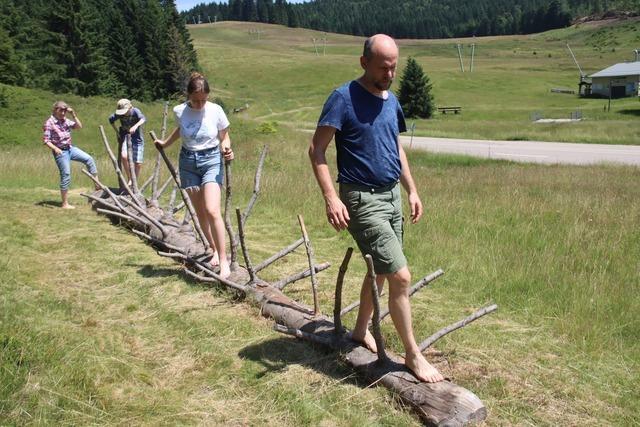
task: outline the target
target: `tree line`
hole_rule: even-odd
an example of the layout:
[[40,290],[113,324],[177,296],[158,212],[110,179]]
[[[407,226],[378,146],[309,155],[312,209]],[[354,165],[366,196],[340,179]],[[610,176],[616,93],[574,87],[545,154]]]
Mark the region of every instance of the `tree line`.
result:
[[145,100],[165,98],[181,91],[184,82],[191,70],[198,68],[197,57],[183,18],[178,12],[174,0],[57,0],[53,2],[42,0],[0,0],[0,82],[13,85],[42,88],[57,92],[73,93],[85,96],[101,94]]
[[367,36],[381,32],[397,38],[441,38],[534,33],[569,26],[573,18],[613,9],[636,11],[640,10],[640,0],[414,0],[316,0],[299,4],[291,4],[284,0],[229,0],[228,3],[217,2],[199,5],[183,13],[188,23],[201,23],[228,20],[271,23],[360,36]]

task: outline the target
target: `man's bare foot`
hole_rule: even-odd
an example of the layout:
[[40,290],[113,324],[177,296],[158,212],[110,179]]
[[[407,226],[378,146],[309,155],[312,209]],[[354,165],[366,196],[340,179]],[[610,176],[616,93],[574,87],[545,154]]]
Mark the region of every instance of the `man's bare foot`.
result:
[[62,207],[60,208],[65,209],[76,209],[74,208],[76,207],[71,205],[67,203],[60,206]]
[[377,354],[377,346],[374,338],[370,332],[366,330],[364,337],[363,337],[358,334],[351,332],[348,334],[349,338],[359,343],[364,346],[372,352]]
[[224,279],[225,279],[230,276],[231,273],[229,264],[227,263],[229,262],[223,262],[221,263],[220,264],[220,270],[219,275]]
[[443,381],[444,378],[437,369],[428,362],[420,352],[415,353],[407,353],[405,359],[405,365],[413,372],[416,377],[422,381],[432,383]]

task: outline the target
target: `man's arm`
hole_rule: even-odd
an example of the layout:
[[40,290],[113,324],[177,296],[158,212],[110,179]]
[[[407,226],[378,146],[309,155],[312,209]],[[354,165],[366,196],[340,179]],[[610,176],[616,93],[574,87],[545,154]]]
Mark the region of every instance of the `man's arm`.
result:
[[412,223],[416,224],[423,214],[423,207],[410,171],[408,160],[405,152],[398,138],[398,147],[401,165],[401,172],[400,181],[408,196],[408,201],[410,206]]
[[74,130],[75,129],[82,129],[83,126],[82,123],[78,117],[76,113],[72,108],[68,108],[66,112],[71,113],[75,122]]
[[334,136],[336,129],[329,126],[318,126],[312,139],[309,149],[309,156],[311,161],[313,172],[320,187],[325,200],[327,217],[330,224],[338,231],[346,228],[350,219],[346,208],[338,196],[335,190],[326,158],[326,152],[327,148]]

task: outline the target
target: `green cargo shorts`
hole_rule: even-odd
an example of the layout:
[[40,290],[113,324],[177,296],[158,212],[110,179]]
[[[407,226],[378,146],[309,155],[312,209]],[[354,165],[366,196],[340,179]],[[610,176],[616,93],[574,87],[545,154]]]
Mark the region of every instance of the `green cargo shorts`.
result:
[[393,274],[408,264],[402,248],[403,232],[402,203],[399,183],[395,183],[381,188],[368,188],[363,186],[350,184],[340,184],[340,198],[347,208],[350,218],[348,230],[353,237],[363,255],[371,254],[376,274]]

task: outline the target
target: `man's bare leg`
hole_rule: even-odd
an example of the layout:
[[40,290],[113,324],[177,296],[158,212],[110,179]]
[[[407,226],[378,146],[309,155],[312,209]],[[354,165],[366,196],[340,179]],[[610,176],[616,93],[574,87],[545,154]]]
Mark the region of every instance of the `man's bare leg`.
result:
[[[377,346],[374,338],[367,328],[373,312],[373,303],[370,280],[366,275],[361,288],[360,299],[360,304],[355,327],[351,334],[353,340],[361,343],[371,351],[375,353],[377,352]],[[380,293],[383,288],[385,277],[383,276],[376,276],[376,282]]]
[[438,382],[444,379],[440,372],[427,361],[422,354],[415,340],[413,332],[411,310],[408,293],[410,284],[411,276],[407,267],[405,266],[397,272],[385,276],[389,282],[389,309],[395,327],[402,341],[405,348],[405,364],[416,376],[419,379],[426,382]]

